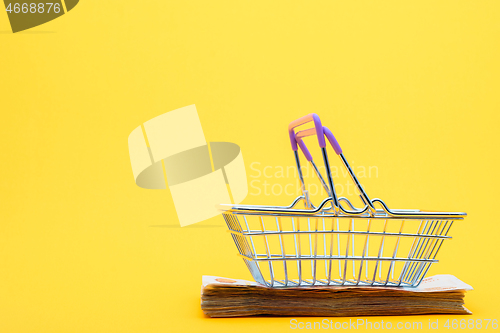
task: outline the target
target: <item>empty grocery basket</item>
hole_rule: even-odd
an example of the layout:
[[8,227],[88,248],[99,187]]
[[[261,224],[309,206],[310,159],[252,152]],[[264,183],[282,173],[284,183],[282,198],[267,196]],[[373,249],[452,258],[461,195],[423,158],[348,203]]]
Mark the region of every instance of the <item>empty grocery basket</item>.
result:
[[[330,130],[322,125],[319,117],[315,114],[310,114],[289,124],[289,134],[296,161],[302,192],[289,206],[229,205],[219,205],[239,252],[255,280],[270,287],[324,286],[337,285],[414,287],[419,285],[432,264],[438,262],[435,258],[445,239],[451,238],[448,233],[454,221],[463,219],[467,214],[456,212],[432,212],[416,210],[390,209],[382,200],[369,198],[346,160],[338,143]],[[328,140],[347,170],[360,194],[364,207],[358,210],[346,197],[337,197],[331,175],[326,146]],[[306,190],[298,152],[299,147],[312,167],[329,196],[316,207],[312,203]],[[326,169],[326,182],[321,174],[302,138],[316,134]],[[295,133],[295,128],[312,121],[315,127]],[[305,209],[295,208],[300,202],[304,203]]]

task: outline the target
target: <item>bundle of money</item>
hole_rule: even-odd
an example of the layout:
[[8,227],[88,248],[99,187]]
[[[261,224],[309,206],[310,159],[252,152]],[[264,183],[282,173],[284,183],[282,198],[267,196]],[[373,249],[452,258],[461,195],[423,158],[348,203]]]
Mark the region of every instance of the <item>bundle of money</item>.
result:
[[201,308],[208,317],[231,317],[265,315],[272,316],[332,316],[339,317],[430,314],[472,314],[464,305],[465,292],[473,288],[451,275],[439,275],[425,278],[417,288],[393,287],[351,286],[325,286],[282,288],[271,288],[254,282],[210,276],[204,276],[201,294]]

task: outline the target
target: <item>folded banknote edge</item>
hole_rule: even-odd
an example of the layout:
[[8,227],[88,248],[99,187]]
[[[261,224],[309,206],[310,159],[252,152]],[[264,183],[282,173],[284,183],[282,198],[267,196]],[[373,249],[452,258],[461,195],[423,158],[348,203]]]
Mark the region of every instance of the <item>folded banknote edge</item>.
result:
[[[392,289],[396,288],[400,290],[404,290],[414,292],[427,292],[450,291],[458,290],[469,291],[474,289],[469,285],[452,275],[448,274],[443,274],[424,278],[418,287],[386,287],[380,286],[370,287],[368,288],[386,289]],[[204,275],[202,278],[202,288],[205,288],[210,285],[215,287],[232,286],[230,287],[242,286],[247,287],[249,286],[261,288],[270,288],[257,282],[238,279],[234,279],[215,276]],[[318,286],[313,288],[367,288],[366,286]],[[294,287],[294,289],[299,289],[310,288],[312,287]]]

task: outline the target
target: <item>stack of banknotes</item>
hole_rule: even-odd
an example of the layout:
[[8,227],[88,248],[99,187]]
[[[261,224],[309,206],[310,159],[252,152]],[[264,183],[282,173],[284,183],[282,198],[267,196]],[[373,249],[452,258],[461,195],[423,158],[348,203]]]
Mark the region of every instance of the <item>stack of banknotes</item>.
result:
[[418,287],[411,288],[401,287],[326,286],[310,287],[278,288],[270,288],[254,282],[210,276],[204,276],[201,295],[201,308],[208,317],[232,317],[261,315],[276,316],[337,316],[341,317],[364,316],[437,314],[472,314],[469,310],[464,307],[464,298],[466,290],[473,290],[470,286],[451,275],[439,275],[425,278]]

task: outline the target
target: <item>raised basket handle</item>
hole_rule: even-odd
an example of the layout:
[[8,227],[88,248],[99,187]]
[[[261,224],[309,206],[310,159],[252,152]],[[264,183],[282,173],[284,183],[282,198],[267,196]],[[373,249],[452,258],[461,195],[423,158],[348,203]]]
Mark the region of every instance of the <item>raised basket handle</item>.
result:
[[[339,202],[334,197],[333,202],[334,206],[340,208],[344,213],[348,213],[353,215],[358,214],[363,214],[367,209],[372,217],[376,211],[372,201],[369,198],[344,156],[341,148],[333,134],[327,127],[323,127],[322,132],[327,138],[337,155],[339,156],[360,193],[361,199],[365,204],[365,209],[349,212],[337,203]],[[312,128],[295,133],[295,140],[303,153],[306,159],[314,165],[313,158],[302,139],[307,136],[311,136],[319,133]],[[335,195],[333,181],[329,172],[329,163],[326,156],[326,150],[322,146],[324,157],[325,165],[327,168],[327,175],[329,184],[332,191],[332,199]],[[328,193],[328,189],[319,172],[317,172],[320,179],[324,185],[325,189]]]
[[314,128],[317,135],[319,146],[323,148],[326,147],[326,143],[324,137],[323,127],[320,119],[317,114],[312,113],[291,122],[288,127],[289,135],[293,151],[298,151],[297,141],[295,135],[294,128],[312,121],[314,122]]
[[[298,145],[308,161],[312,161],[312,157],[306,146],[302,140],[304,137],[311,136],[317,134],[314,128],[311,128],[306,130],[300,131],[295,134],[295,139]],[[336,139],[331,131],[327,127],[323,126],[323,133],[327,138],[334,150],[337,155],[342,154],[342,150]]]

